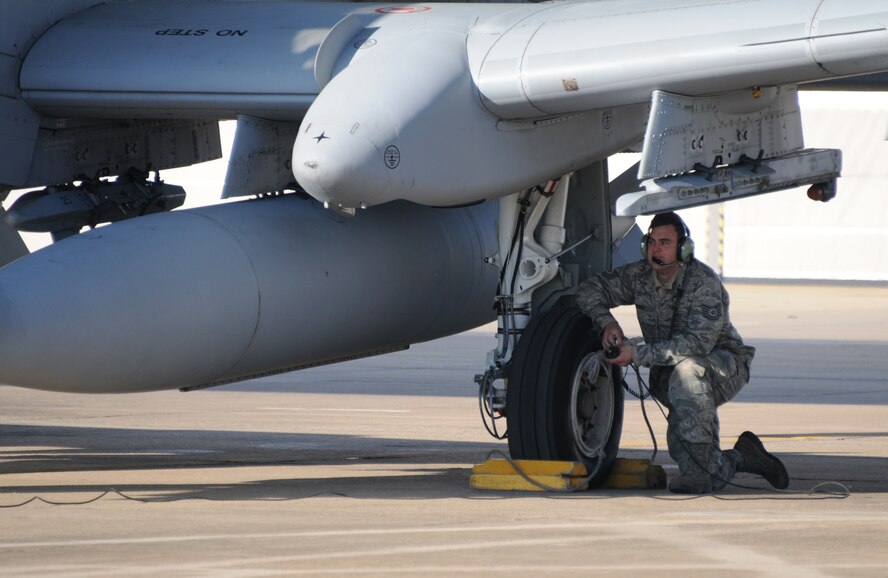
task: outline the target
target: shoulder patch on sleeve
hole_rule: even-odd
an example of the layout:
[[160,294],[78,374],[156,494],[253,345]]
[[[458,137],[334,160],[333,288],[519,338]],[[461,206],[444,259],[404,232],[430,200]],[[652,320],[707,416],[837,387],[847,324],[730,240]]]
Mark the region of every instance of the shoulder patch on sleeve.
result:
[[608,270],[601,273],[601,276],[605,279],[611,280],[619,277],[619,275],[616,271],[612,270]]
[[719,319],[722,315],[722,307],[720,303],[713,306],[701,305],[701,311],[704,317],[710,320],[714,321]]

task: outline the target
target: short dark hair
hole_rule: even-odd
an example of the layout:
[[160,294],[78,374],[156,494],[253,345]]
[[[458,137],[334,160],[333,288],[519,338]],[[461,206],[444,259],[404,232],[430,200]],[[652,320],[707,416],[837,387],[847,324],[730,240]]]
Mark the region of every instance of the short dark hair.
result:
[[679,243],[690,237],[690,232],[683,220],[674,212],[666,212],[655,215],[650,224],[648,233],[657,227],[669,225],[673,226],[677,234]]

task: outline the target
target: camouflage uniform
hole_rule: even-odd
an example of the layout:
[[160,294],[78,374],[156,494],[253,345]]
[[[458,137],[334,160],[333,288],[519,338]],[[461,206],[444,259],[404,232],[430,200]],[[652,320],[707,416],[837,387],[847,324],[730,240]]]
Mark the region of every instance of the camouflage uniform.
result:
[[[729,319],[729,296],[714,270],[694,259],[678,270],[668,285],[661,284],[649,263],[643,260],[598,275],[582,283],[578,289],[577,302],[581,310],[595,322],[600,330],[616,319],[609,313],[612,307],[634,304],[645,343],[637,345],[634,362],[639,366],[650,367],[650,387],[652,395],[669,409],[667,437],[669,452],[683,473],[690,459],[686,447],[692,444],[710,445],[709,471],[713,476],[712,488],[717,491],[733,478],[737,465],[732,452],[720,452],[717,407],[733,398],[749,379],[749,368],[756,349],[745,344]],[[674,311],[678,317],[673,324]]]

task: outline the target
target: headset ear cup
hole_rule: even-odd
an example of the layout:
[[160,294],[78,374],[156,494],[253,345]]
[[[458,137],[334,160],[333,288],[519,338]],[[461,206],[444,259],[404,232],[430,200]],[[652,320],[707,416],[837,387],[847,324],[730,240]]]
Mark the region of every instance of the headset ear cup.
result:
[[647,248],[649,236],[648,234],[644,234],[641,240],[640,247],[641,254],[643,258],[647,258]]
[[695,246],[694,241],[688,236],[681,244],[679,249],[679,253],[678,258],[683,262],[688,262],[693,257]]
[[684,238],[679,249],[678,258],[683,262],[689,262],[693,255],[695,247],[694,241],[691,237],[687,224],[679,217],[684,233]]

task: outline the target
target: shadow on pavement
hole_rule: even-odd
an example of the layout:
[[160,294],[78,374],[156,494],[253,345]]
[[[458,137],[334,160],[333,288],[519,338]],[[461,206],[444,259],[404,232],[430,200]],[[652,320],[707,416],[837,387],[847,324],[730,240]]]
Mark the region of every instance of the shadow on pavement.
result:
[[[0,494],[56,496],[69,493],[101,493],[110,489],[140,501],[213,500],[296,500],[308,498],[341,497],[360,499],[395,499],[496,498],[541,497],[539,493],[473,491],[469,486],[470,464],[482,462],[494,448],[505,451],[505,444],[444,441],[379,439],[360,436],[247,432],[140,430],[99,428],[0,426],[0,474],[83,472],[109,472],[129,470],[177,470],[221,468],[253,468],[252,476],[261,477],[265,467],[291,467],[292,477],[281,478],[277,468],[274,478],[224,483],[115,483],[110,472],[108,484],[3,485]],[[838,481],[853,492],[888,493],[885,458],[790,453],[781,455],[792,477],[790,491],[805,492],[820,482]],[[734,480],[745,488],[728,488],[723,495],[771,495],[767,484],[758,478],[742,475]],[[575,494],[570,497],[668,496],[664,491],[610,491]],[[342,466],[342,476],[312,477],[304,466]],[[835,438],[852,437],[888,437],[888,432],[859,433],[795,434]],[[649,451],[633,450],[620,452],[625,457],[648,457]],[[657,463],[670,464],[666,452],[661,452]],[[546,494],[553,499],[564,495]]]

